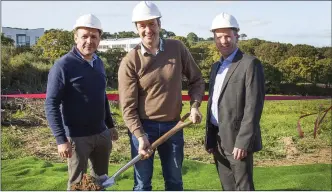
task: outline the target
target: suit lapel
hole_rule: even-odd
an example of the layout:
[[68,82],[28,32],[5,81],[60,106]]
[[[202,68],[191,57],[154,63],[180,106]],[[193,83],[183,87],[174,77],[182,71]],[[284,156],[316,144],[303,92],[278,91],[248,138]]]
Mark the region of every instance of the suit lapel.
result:
[[[222,95],[223,92],[230,78],[241,61],[243,54],[240,50],[238,50],[231,64],[229,69],[226,74],[221,90],[220,94]],[[220,96],[219,99],[220,101]]]
[[[208,109],[212,108],[211,107],[213,94],[213,90],[216,76],[218,70],[220,65],[221,65],[220,62],[215,62],[217,63],[214,63],[210,74],[209,89],[209,94],[208,105]],[[208,116],[207,114],[208,119],[207,119],[209,122],[210,114],[211,110],[208,110]]]

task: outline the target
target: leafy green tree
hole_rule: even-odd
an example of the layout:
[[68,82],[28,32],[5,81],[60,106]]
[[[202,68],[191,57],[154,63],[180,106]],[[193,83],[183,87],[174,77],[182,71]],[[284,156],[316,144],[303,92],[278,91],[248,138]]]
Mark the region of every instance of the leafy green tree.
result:
[[214,37],[209,37],[205,40],[210,41],[214,41]]
[[29,92],[30,93],[34,93],[45,92],[48,72],[52,64],[46,62],[41,58],[35,55],[31,52],[25,52],[15,55],[8,55],[10,56],[9,60],[4,58],[2,65],[2,89],[7,93],[19,93],[17,92],[25,93]]
[[160,37],[164,38],[168,38],[176,36],[174,32],[165,30],[166,29],[161,28],[160,32],[159,33]]
[[282,79],[282,75],[283,75],[281,71],[276,67],[270,64],[266,63],[263,62],[262,64],[264,69],[264,73],[266,86],[266,92],[269,93],[278,93],[280,90],[280,86]]
[[287,53],[287,48],[288,48],[286,44],[279,43],[265,42],[256,47],[254,52],[257,57],[263,62],[264,62],[268,63],[272,65],[275,65],[279,62],[285,59],[286,55],[284,54]]
[[12,68],[10,65],[10,60],[13,55],[14,49],[16,48],[9,46],[2,46],[1,49],[1,88],[2,92],[9,87],[12,78],[11,75]]
[[277,65],[279,69],[283,74],[284,78],[282,79],[289,83],[293,83],[295,84],[301,82],[310,82],[315,83],[314,75],[315,73],[315,65],[313,62],[313,60],[305,57],[290,57],[278,63]]
[[243,33],[239,35],[241,40],[245,40],[247,37],[247,35]]
[[198,37],[195,33],[191,32],[187,35],[187,38],[188,42],[193,43],[193,42],[197,42],[198,41]]
[[5,36],[4,37],[4,33],[1,33],[1,45],[4,46],[14,46],[15,41],[12,39]]
[[204,47],[201,48],[204,49],[205,49],[204,56],[205,56],[204,60],[203,60],[199,63],[200,69],[201,67],[203,77],[206,82],[209,82],[210,72],[212,64],[213,64],[219,60],[220,60],[221,55],[216,46],[214,43],[206,43]]
[[324,53],[323,52],[323,56],[326,58],[328,58],[332,59],[332,47],[328,47]]
[[177,35],[173,32],[171,31],[168,31],[167,34],[168,37],[172,37]]
[[244,41],[240,41],[238,44],[239,49],[245,53],[249,55],[255,55],[255,46],[253,46],[249,40],[242,40]]
[[257,39],[259,38],[254,38],[247,40],[252,43],[249,43],[253,46],[256,46],[254,47],[258,46],[263,43],[268,42],[268,41]]
[[40,37],[37,43],[33,48],[36,53],[41,53],[43,57],[54,60],[58,59],[69,51],[75,43],[74,40],[74,35],[73,31],[68,31],[60,29],[52,29],[44,33],[44,35]]
[[112,34],[108,32],[103,32],[101,36],[102,41],[104,39],[112,39],[129,38],[135,38],[139,37],[139,34],[138,34],[133,31],[123,31],[119,32],[116,32]]
[[159,36],[163,38],[167,38],[168,36],[166,35],[168,35],[166,30],[162,28],[161,29],[159,33]]
[[124,31],[120,32],[114,34],[118,37],[115,38],[134,38],[139,37],[139,34],[136,33],[132,31]]
[[198,42],[190,47],[190,51],[194,59],[197,63],[202,73],[203,78],[207,83],[209,80],[209,74],[211,66],[213,63],[212,59],[208,58],[210,57],[210,53],[209,51],[211,43],[205,42]]
[[331,58],[332,60],[332,47],[320,47],[322,48],[317,48],[318,56],[319,59],[327,58]]
[[315,47],[313,46],[301,44],[300,44],[290,47],[287,53],[288,57],[303,57],[312,58],[312,59],[316,58],[316,57],[318,53]]
[[123,48],[111,48],[113,49],[109,49],[105,52],[99,52],[97,53],[103,61],[104,62],[107,79],[108,86],[112,87],[113,88],[117,88],[118,82],[118,71],[119,65],[122,59],[127,53]]
[[106,39],[110,39],[114,37],[114,35],[109,33],[110,32],[103,32],[101,36],[102,41],[103,40]]
[[188,49],[190,49],[190,45],[186,38],[182,36],[174,36],[169,38],[173,39],[178,40],[182,42]]
[[254,39],[244,40],[239,41],[238,46],[243,52],[250,55],[254,55],[255,57],[255,50],[258,46],[264,42],[263,40],[260,40],[256,38],[252,38]]
[[326,85],[326,87],[330,87],[332,84],[332,59],[330,58],[323,58],[325,59],[321,59],[317,61],[316,62],[316,66],[319,71],[318,72],[316,77],[320,80],[317,81]]
[[198,41],[205,41],[205,39],[200,37],[198,37]]

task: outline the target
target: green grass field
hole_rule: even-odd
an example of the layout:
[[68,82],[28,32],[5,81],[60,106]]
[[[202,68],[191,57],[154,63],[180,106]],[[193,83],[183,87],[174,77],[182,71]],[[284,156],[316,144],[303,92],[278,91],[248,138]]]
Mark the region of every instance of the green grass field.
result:
[[[65,190],[67,180],[67,165],[63,163],[53,163],[36,159],[32,157],[28,157],[19,159],[2,161],[1,173],[2,172],[1,190],[40,190],[44,191],[53,190]],[[254,179],[256,190],[331,190],[331,165],[320,164],[314,165],[291,166],[279,167],[260,167],[254,168]],[[221,190],[221,187],[216,170],[214,165],[185,160],[183,167],[184,190]],[[116,185],[112,186],[107,190],[132,190],[133,180],[133,168],[130,168],[119,177],[116,181]],[[159,160],[155,161],[155,169],[153,179],[153,190],[164,190],[162,173]],[[114,173],[121,165],[111,165],[109,169],[110,175]]]
[[[35,127],[23,128],[15,126],[11,127],[1,126],[1,157],[2,161],[1,170],[1,190],[66,190],[67,168],[66,163],[55,163],[55,161],[45,161],[41,159],[54,159],[49,153],[56,153],[55,140],[51,134],[50,129],[46,127]],[[327,108],[332,105],[331,99],[322,100],[282,101],[266,101],[264,107],[261,123],[261,128],[263,140],[263,150],[254,155],[255,161],[270,159],[280,160],[285,159],[287,153],[283,138],[287,137],[292,139],[294,146],[300,151],[298,155],[314,153],[318,148],[331,148],[332,112],[328,113],[321,125],[316,139],[313,138],[313,131],[316,115],[306,117],[301,120],[302,128],[305,134],[305,138],[299,138],[296,128],[298,118],[303,114],[314,113]],[[257,190],[331,190],[331,164],[315,164],[311,165],[276,167],[255,167],[254,178]],[[185,160],[183,170],[184,190],[221,190],[216,170],[213,164],[200,162],[211,162],[212,156],[206,153],[203,146],[205,130],[204,126],[206,110],[206,102],[202,102],[201,110],[203,117],[203,122],[198,125],[193,125],[185,128]],[[110,161],[117,163],[110,166],[109,173],[113,173],[130,159],[129,148],[129,141],[117,102],[111,102],[111,107],[119,127],[120,139],[115,142]],[[108,190],[131,190],[133,184],[132,167],[120,177],[116,185]],[[159,160],[157,155],[153,180],[154,190],[163,190],[163,180]],[[189,112],[189,102],[184,102],[182,114]],[[13,119],[19,119],[24,117],[24,111],[13,115]]]

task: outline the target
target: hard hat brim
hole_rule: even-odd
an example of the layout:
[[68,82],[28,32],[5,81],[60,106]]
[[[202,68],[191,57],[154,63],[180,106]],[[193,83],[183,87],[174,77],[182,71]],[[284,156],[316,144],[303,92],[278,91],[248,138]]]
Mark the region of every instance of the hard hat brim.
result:
[[238,33],[240,30],[240,28],[232,27],[220,27],[218,28],[214,28],[209,30],[212,32],[213,32],[218,29],[232,29],[237,31]]
[[136,19],[132,19],[132,21],[133,23],[141,21],[145,21],[155,19],[161,18],[161,16],[150,16],[152,17],[140,18]]
[[77,30],[79,28],[88,28],[95,29],[99,30],[102,35],[103,31],[103,30],[99,28],[91,26],[82,26],[78,25],[80,26],[74,26],[74,30]]

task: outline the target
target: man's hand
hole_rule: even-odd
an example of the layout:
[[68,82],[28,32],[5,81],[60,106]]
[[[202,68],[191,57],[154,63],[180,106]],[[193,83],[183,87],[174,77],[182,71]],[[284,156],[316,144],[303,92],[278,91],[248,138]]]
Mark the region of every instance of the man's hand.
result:
[[110,132],[111,140],[114,141],[118,140],[118,133],[116,129],[115,128],[111,128],[113,129],[110,129]]
[[66,143],[58,145],[58,153],[60,157],[65,158],[71,158],[72,156],[72,148],[71,144],[67,141]]
[[142,155],[142,160],[149,158],[150,154],[149,155],[149,150],[150,144],[148,139],[146,135],[144,135],[142,136],[137,138],[139,142],[138,153]]
[[240,160],[247,156],[247,151],[243,149],[241,149],[234,147],[232,154],[233,154],[235,160]]
[[200,123],[202,119],[202,115],[197,107],[193,107],[192,109],[191,107],[190,118],[189,118],[194,124],[198,124]]

